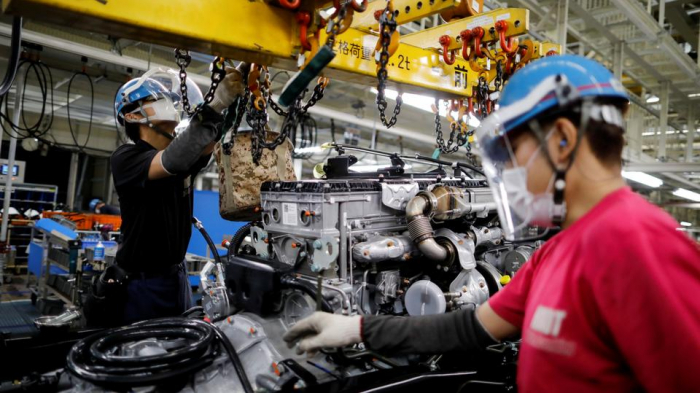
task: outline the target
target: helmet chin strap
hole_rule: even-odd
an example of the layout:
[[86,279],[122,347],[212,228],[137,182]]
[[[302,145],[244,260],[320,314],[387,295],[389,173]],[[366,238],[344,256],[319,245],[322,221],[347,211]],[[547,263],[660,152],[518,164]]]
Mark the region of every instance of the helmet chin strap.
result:
[[[593,104],[590,99],[583,99],[581,105],[581,117],[579,129],[577,133],[577,142],[573,150],[568,164],[562,169],[557,167],[551,157],[547,148],[542,149],[549,164],[555,174],[553,199],[554,203],[554,214],[552,218],[552,223],[557,226],[561,227],[566,217],[566,204],[564,198],[566,183],[566,174],[573,164],[578,149],[587,127],[590,115],[590,110]],[[546,146],[546,142],[544,134],[538,120],[532,119],[527,123],[538,139],[541,146]]]

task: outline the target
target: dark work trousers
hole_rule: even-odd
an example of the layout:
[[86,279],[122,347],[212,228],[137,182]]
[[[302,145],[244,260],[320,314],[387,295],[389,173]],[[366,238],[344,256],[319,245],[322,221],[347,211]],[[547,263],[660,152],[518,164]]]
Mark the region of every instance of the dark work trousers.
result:
[[157,318],[179,316],[192,306],[192,293],[187,272],[186,264],[183,260],[177,271],[162,275],[148,275],[137,273],[131,273],[128,280],[124,320],[125,324]]

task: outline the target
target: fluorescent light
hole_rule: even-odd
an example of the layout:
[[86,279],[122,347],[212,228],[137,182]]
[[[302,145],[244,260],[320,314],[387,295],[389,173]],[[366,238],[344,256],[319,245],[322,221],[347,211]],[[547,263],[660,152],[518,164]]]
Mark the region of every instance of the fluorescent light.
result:
[[299,148],[295,148],[294,151],[297,154],[315,154],[325,152],[326,150],[320,146],[313,146],[311,147]]
[[622,171],[622,176],[628,179],[645,185],[653,188],[657,188],[663,184],[662,180],[653,176],[647,174],[643,172],[627,171]]
[[680,228],[676,228],[676,230],[681,231],[687,231],[687,230],[686,228],[678,227]]
[[655,96],[650,96],[646,101],[646,103],[656,103],[660,101],[659,97]]
[[700,97],[700,93],[692,93],[694,94],[690,94],[689,93],[688,98],[691,98]]
[[[403,103],[416,108],[421,109],[428,112],[432,112],[432,106],[435,102],[435,99],[431,97],[415,94],[407,93],[402,94]],[[385,89],[385,97],[396,101],[399,92],[389,89]],[[378,92],[376,88],[371,88],[371,93],[377,94]],[[440,108],[441,114],[444,112],[444,108]]]
[[673,195],[687,199],[688,199],[695,202],[700,202],[700,194],[685,189],[679,188],[679,189],[673,192]]
[[692,226],[692,223],[684,221],[681,221],[680,224],[681,226],[688,227]]
[[[353,165],[348,168],[350,171],[357,172],[376,172],[376,171],[388,168],[392,166],[391,164],[387,164],[383,165]],[[411,164],[403,166],[404,170],[412,169],[412,168]]]

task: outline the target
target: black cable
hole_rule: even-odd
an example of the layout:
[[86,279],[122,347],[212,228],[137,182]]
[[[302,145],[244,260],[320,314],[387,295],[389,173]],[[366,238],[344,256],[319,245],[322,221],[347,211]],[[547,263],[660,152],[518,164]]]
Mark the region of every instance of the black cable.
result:
[[22,17],[14,17],[13,19],[11,37],[10,54],[8,63],[8,67],[2,82],[0,85],[0,96],[4,96],[10,89],[15,79],[18,67],[21,49],[22,21]]
[[229,250],[229,255],[238,256],[238,251],[246,236],[248,236],[250,232],[253,222],[249,222],[238,229],[232,238],[230,243]]
[[[81,152],[85,149],[90,139],[91,134],[92,124],[94,109],[94,86],[91,78],[88,74],[83,71],[74,74],[70,79],[68,84],[67,93],[67,101],[66,105],[67,113],[67,117],[69,128],[70,133],[76,147],[78,147]],[[72,127],[70,111],[70,95],[72,84],[77,76],[84,76],[88,81],[90,86],[91,92],[91,100],[90,115],[88,133],[85,143],[81,146],[79,144]]]
[[[120,388],[158,385],[172,378],[199,370],[213,363],[220,351],[214,336],[219,336],[211,324],[199,320],[179,318],[154,319],[126,327],[102,331],[83,339],[73,346],[68,354],[66,369],[77,377],[99,386]],[[127,357],[120,354],[122,344],[154,338],[167,338],[171,340],[180,338],[188,340],[188,344],[163,354]],[[229,341],[220,337],[218,341]]]
[[253,393],[255,392],[247,376],[246,372],[240,359],[235,349],[230,341],[221,330],[217,326],[213,324],[209,324],[213,329],[219,340],[223,345],[229,356],[233,364],[235,370],[240,380],[242,386],[245,393]]
[[208,233],[205,229],[201,222],[197,218],[193,216],[192,221],[193,225],[197,228],[204,238],[210,249],[217,264],[221,264],[222,262],[220,256],[216,247]]

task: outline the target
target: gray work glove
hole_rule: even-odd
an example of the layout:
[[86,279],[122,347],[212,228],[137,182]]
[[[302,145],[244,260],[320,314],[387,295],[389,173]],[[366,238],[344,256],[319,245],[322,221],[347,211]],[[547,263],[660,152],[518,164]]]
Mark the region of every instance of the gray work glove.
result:
[[292,348],[297,341],[296,353],[300,354],[306,352],[312,355],[322,348],[330,348],[341,347],[362,342],[361,332],[362,316],[346,316],[320,312],[315,313],[299,322],[295,325],[283,336],[283,340],[287,342],[288,347]]
[[225,68],[227,74],[221,82],[216,90],[214,97],[209,106],[219,114],[233,103],[237,96],[243,95],[245,87],[244,74],[246,73],[249,66],[245,63],[241,62],[237,68],[229,67]]

